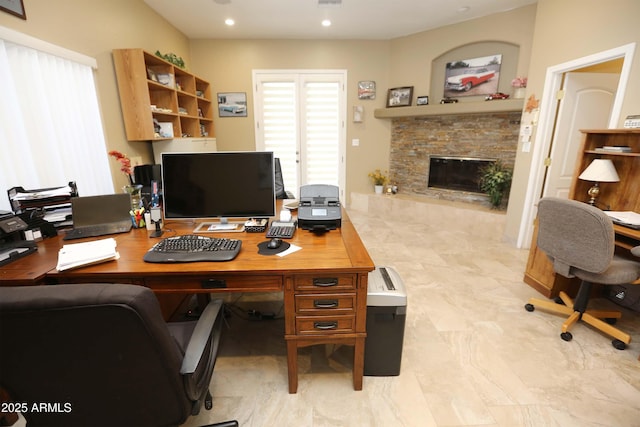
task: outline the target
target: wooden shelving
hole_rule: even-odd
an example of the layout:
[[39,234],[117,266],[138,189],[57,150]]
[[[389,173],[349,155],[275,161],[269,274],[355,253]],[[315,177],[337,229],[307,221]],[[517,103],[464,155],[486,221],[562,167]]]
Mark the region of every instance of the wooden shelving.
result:
[[[139,49],[115,49],[113,54],[122,111],[128,141],[142,141],[170,139],[186,137],[214,137],[213,118],[213,110],[211,98],[211,88],[208,82],[152,54]],[[162,132],[157,132],[157,123],[163,128]]]
[[508,99],[504,100],[485,101],[467,102],[462,102],[446,104],[432,104],[420,106],[402,107],[382,108],[374,110],[374,117],[379,118],[389,118],[387,119],[406,117],[434,116],[439,115],[462,114],[471,114],[494,113],[516,111],[522,111],[524,104],[524,99]]

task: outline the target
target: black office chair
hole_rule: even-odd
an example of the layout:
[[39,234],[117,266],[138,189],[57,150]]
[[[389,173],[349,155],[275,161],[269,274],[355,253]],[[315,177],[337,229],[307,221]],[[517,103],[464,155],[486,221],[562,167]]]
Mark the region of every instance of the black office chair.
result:
[[285,190],[281,166],[279,158],[274,158],[275,174],[275,187],[276,199],[295,199],[294,195],[290,192]]
[[[624,350],[631,339],[629,335],[612,326],[616,319],[621,317],[620,311],[596,310],[588,310],[587,307],[593,283],[605,285],[616,285],[633,283],[640,278],[640,263],[620,258],[614,256],[615,238],[612,220],[600,209],[578,201],[549,197],[545,197],[538,203],[538,230],[537,245],[551,260],[556,273],[569,278],[576,277],[582,280],[575,302],[562,290],[559,295],[561,301],[555,302],[535,298],[531,298],[525,306],[527,311],[534,311],[536,306],[551,312],[568,316],[561,329],[561,338],[568,342],[573,338],[569,330],[574,324],[581,320],[614,338],[612,344],[616,349]],[[633,255],[640,256],[640,246],[632,250]]]
[[[142,286],[115,284],[73,284],[69,285],[0,287],[0,338],[2,345],[0,356],[0,387],[7,391],[12,402],[27,402],[27,410],[21,411],[29,426],[178,426],[191,415],[198,414],[202,405],[209,409],[213,406],[209,387],[217,354],[222,318],[222,304],[220,300],[210,302],[197,321],[165,323],[157,299],[151,290]],[[236,421],[214,425],[238,426]]]

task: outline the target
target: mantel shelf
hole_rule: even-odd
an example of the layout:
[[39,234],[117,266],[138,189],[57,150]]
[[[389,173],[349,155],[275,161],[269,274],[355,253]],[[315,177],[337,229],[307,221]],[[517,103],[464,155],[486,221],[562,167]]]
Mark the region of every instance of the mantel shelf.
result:
[[431,105],[403,107],[382,108],[374,110],[374,117],[382,119],[387,119],[409,117],[431,116],[461,114],[472,114],[493,113],[517,111],[522,111],[524,103],[524,99],[508,99],[501,100],[470,102],[464,102],[445,104],[435,104]]

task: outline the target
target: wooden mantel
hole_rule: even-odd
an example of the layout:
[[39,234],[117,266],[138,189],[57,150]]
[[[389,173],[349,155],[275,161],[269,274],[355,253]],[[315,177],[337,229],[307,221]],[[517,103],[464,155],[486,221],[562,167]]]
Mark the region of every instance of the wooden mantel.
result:
[[388,119],[408,117],[433,116],[441,115],[468,114],[498,113],[503,112],[522,111],[524,103],[524,99],[508,99],[504,100],[464,102],[445,104],[433,104],[418,106],[385,108],[375,109],[374,113],[374,117],[382,119]]

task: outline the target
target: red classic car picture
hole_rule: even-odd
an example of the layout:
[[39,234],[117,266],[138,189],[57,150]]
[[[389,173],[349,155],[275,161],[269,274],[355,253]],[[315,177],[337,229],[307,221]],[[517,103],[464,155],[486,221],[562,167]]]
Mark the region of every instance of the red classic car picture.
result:
[[458,75],[447,78],[447,89],[461,91],[468,91],[473,87],[490,80],[495,77],[495,72],[485,68],[480,68],[474,69],[465,70],[463,74]]
[[497,54],[489,56],[469,59],[459,60],[446,63],[445,75],[444,96],[449,97],[484,96],[498,92],[498,84],[500,72],[502,55]]

